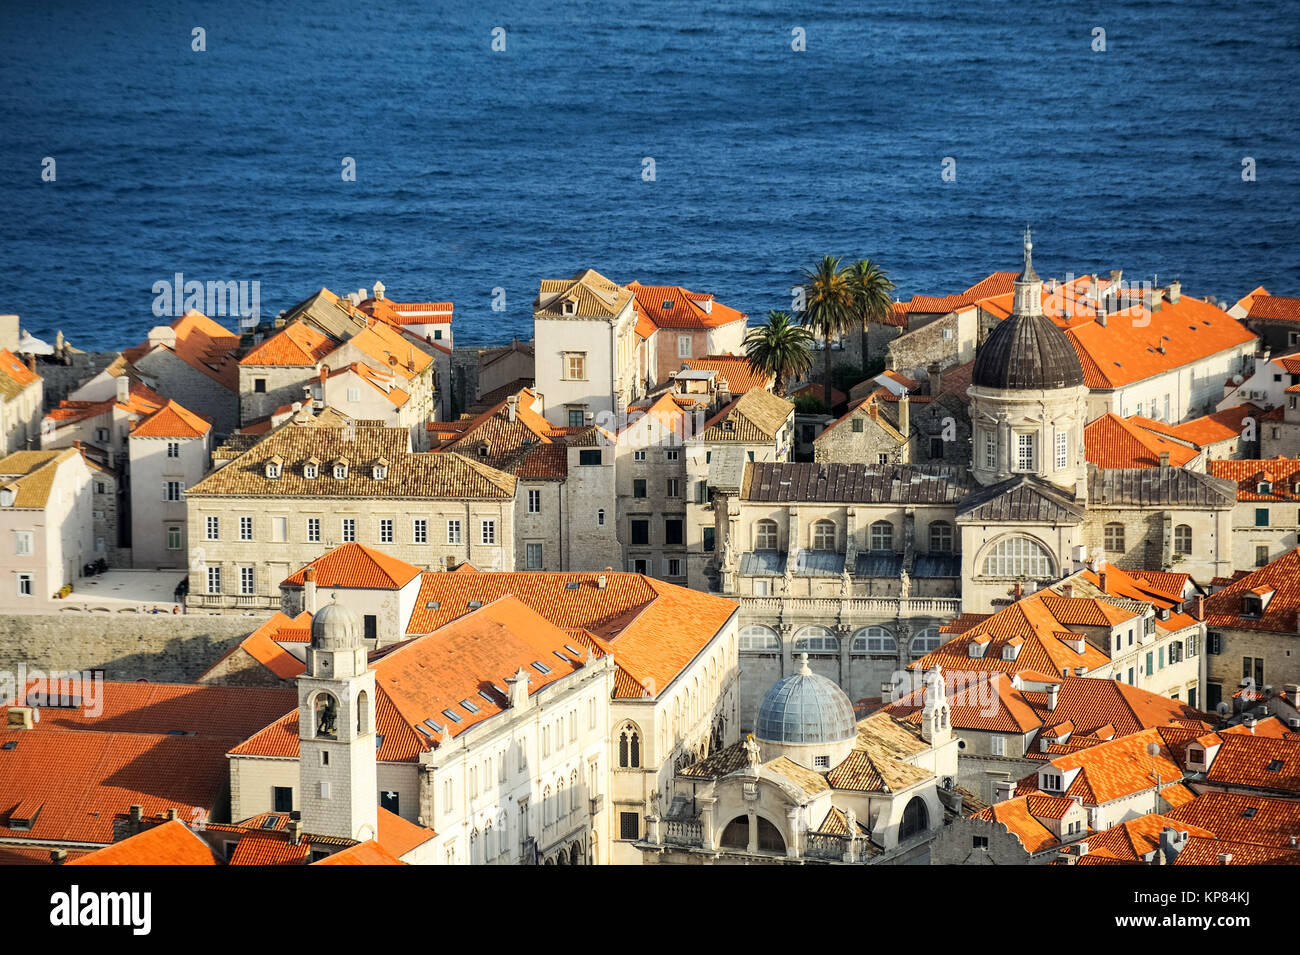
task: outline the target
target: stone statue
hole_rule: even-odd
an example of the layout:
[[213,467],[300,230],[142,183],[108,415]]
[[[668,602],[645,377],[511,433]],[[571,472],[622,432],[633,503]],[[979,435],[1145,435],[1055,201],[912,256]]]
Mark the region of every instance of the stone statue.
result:
[[910,577],[905,569],[900,570],[900,599],[908,599],[910,595]]
[[761,755],[759,745],[751,734],[747,736],[744,744],[749,766],[758,766],[761,762]]
[[842,597],[849,597],[852,593],[852,581],[847,566],[841,572],[840,584]]
[[787,557],[783,574],[783,592],[786,597],[792,595],[793,578],[793,574],[795,559],[793,555]]
[[854,838],[858,835],[856,814],[854,810],[850,808],[845,810],[846,825],[848,830],[847,834],[849,838]]

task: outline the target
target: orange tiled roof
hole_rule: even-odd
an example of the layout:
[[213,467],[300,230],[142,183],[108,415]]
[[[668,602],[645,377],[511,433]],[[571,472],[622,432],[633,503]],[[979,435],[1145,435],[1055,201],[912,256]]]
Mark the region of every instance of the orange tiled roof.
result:
[[[734,602],[633,573],[605,573],[485,572],[465,574],[426,572],[409,626],[410,633],[426,633],[468,612],[472,600],[486,604],[509,593],[561,629],[585,629],[606,642],[616,661],[629,675],[628,691],[639,698],[631,684],[636,683],[657,695],[707,645],[737,610]],[[598,585],[600,576],[607,580],[603,589]]]
[[201,682],[233,654],[243,651],[281,680],[289,680],[298,676],[305,670],[305,664],[281,645],[286,642],[301,643],[309,641],[311,614],[304,612],[292,619],[280,611],[276,611],[268,620],[215,661],[197,681]]
[[141,422],[130,434],[134,437],[176,437],[191,438],[203,436],[211,430],[211,423],[201,416],[188,410],[173,400],[168,399],[164,405]]
[[175,346],[150,346],[148,341],[123,352],[124,357],[133,364],[151,352],[154,347],[165,347],[187,364],[232,392],[238,390],[238,363],[234,358],[240,342],[239,336],[197,310],[191,310],[170,324],[176,335]]
[[[1239,501],[1278,502],[1300,500],[1300,459],[1280,457],[1270,459],[1222,459],[1209,462],[1209,474],[1239,483],[1236,497]],[[1272,484],[1272,492],[1262,494],[1258,489],[1262,482]]]
[[1282,296],[1264,294],[1253,297],[1249,308],[1248,317],[1253,318],[1273,320],[1294,321],[1300,322],[1300,297]]
[[1103,468],[1145,468],[1160,467],[1160,453],[1168,453],[1170,466],[1181,467],[1197,456],[1196,450],[1146,430],[1112,413],[1108,412],[1086,425],[1084,432],[1085,452],[1087,461]]
[[376,841],[372,840],[357,844],[330,855],[312,864],[317,865],[401,865],[400,860]]
[[1220,442],[1240,437],[1243,431],[1243,420],[1248,417],[1259,418],[1263,413],[1262,409],[1251,403],[1247,402],[1178,424],[1169,424],[1140,416],[1132,416],[1127,420],[1137,427],[1193,444],[1201,448]]
[[386,851],[399,858],[415,848],[436,837],[434,830],[407,820],[379,806],[378,813],[378,833],[376,841]]
[[644,285],[634,280],[625,287],[634,293],[639,314],[649,318],[656,328],[714,328],[734,322],[747,320],[746,314],[715,301],[711,293],[696,293],[679,286],[667,285]]
[[755,388],[770,389],[773,378],[751,368],[747,357],[727,354],[717,354],[682,361],[690,371],[714,371],[718,373],[718,377],[726,380],[730,391],[734,395],[742,394]]
[[1234,733],[1224,735],[1219,750],[1206,774],[1206,781],[1224,785],[1296,792],[1300,792],[1300,739],[1283,739]]
[[390,326],[380,321],[372,320],[368,327],[351,338],[346,344],[354,347],[376,363],[379,368],[396,374],[409,381],[419,376],[433,361],[432,356],[415,346]]
[[241,835],[229,860],[229,865],[306,865],[311,847],[307,839],[302,838],[295,844],[287,832],[269,830],[265,831],[250,831]]
[[40,376],[34,372],[18,357],[6,349],[0,347],[0,373],[6,376],[18,390],[24,389],[28,386],[40,380]]
[[[1205,614],[1207,626],[1295,634],[1297,615],[1300,610],[1300,549],[1290,549],[1264,567],[1239,577],[1205,599]],[[1244,616],[1243,596],[1261,586],[1272,588],[1273,593],[1259,616]]]
[[420,568],[377,550],[352,541],[333,549],[292,574],[282,582],[281,586],[302,586],[305,581],[305,573],[308,567],[315,569],[317,588],[369,589],[400,589],[421,573]]
[[1291,839],[1300,839],[1300,805],[1293,799],[1250,794],[1209,791],[1170,812],[1169,818],[1206,829],[1222,839],[1268,846],[1291,848]]
[[394,384],[395,375],[388,371],[376,368],[360,362],[354,362],[328,371],[328,378],[350,373],[355,375],[364,382],[383,394],[395,407],[401,407],[410,398],[410,393]]
[[124,412],[142,415],[148,415],[158,410],[165,404],[166,400],[144,384],[132,381],[129,388],[127,401],[119,403],[115,397],[98,401],[81,401],[65,399],[47,413],[45,417],[56,422],[56,427],[106,414],[115,408]]
[[[557,428],[532,408],[536,395],[530,389],[521,389],[518,393],[495,403],[474,417],[446,423],[432,423],[429,428],[431,438],[440,442],[433,450],[458,452],[470,458],[525,479],[557,479],[567,476],[567,429]],[[513,397],[515,404],[514,416],[511,421],[510,402]]]
[[314,366],[337,347],[337,341],[302,320],[292,322],[279,331],[254,347],[238,362],[241,366]]
[[1039,791],[1033,791],[987,807],[974,815],[975,819],[998,822],[1021,842],[1022,846],[1030,853],[1038,853],[1058,845],[1060,840],[1041,819],[1059,819],[1074,803],[1067,797],[1050,795]]
[[67,864],[78,865],[152,865],[221,866],[223,862],[204,840],[195,834],[180,820],[170,820],[160,825],[152,826],[119,842],[80,857]]
[[[796,389],[787,396],[793,401],[799,395],[808,394],[825,403],[825,391],[823,383],[810,382]],[[843,403],[847,397],[843,392],[836,388],[832,387],[832,395],[831,408]]]
[[1146,856],[1160,848],[1160,838],[1163,831],[1170,828],[1196,836],[1214,838],[1214,833],[1201,827],[1178,821],[1167,815],[1152,813],[1124,822],[1088,837],[1088,853],[1079,860],[1081,864],[1096,865],[1108,862],[1114,863],[1145,864]]
[[[1064,774],[1077,770],[1064,795],[1080,797],[1085,805],[1093,806],[1155,788],[1157,774],[1171,793],[1172,801],[1181,801],[1185,794],[1174,788],[1183,778],[1183,770],[1171,759],[1171,754],[1158,728],[1144,730],[1071,753],[1051,758],[1050,763]],[[1039,774],[1037,770],[1020,781],[1018,792],[1037,791]],[[1155,756],[1148,755],[1147,748],[1153,743],[1160,749]]]

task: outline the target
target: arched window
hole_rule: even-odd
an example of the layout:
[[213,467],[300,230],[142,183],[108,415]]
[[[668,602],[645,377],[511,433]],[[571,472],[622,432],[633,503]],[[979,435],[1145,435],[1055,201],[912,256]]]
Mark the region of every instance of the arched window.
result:
[[1125,542],[1125,529],[1123,523],[1114,522],[1104,525],[1104,545],[1106,551],[1122,553],[1126,551]]
[[640,741],[639,732],[633,723],[624,723],[619,736],[619,768],[639,768],[641,764],[640,757]]
[[919,657],[940,647],[945,641],[945,635],[941,634],[939,628],[931,627],[920,630],[913,636],[910,646],[910,652],[913,657]]
[[836,528],[834,522],[827,520],[819,520],[813,524],[812,549],[816,551],[834,551],[836,547]]
[[953,525],[946,521],[935,521],[930,524],[929,531],[929,553],[953,553]]
[[742,629],[740,634],[739,651],[764,652],[779,652],[781,648],[781,642],[775,631],[768,627],[760,625],[751,625]]
[[603,508],[597,510],[597,526],[604,526],[605,522],[605,511]]
[[870,551],[893,551],[894,547],[893,543],[894,531],[892,523],[883,520],[872,523],[870,527]]
[[759,520],[755,526],[754,545],[754,550],[777,550],[777,526],[775,521],[769,520]]
[[882,627],[872,626],[858,630],[853,636],[851,647],[851,652],[860,653],[886,653],[893,654],[897,652],[897,644],[890,631]]
[[1178,554],[1189,555],[1192,553],[1192,530],[1189,525],[1183,524],[1175,526],[1174,535],[1174,552]]
[[1053,564],[1049,552],[1034,539],[1023,537],[1011,537],[998,542],[985,558],[983,576],[1000,577],[1050,577],[1053,573]]
[[556,781],[556,788],[555,799],[557,810],[557,818],[566,816],[569,811],[569,807],[565,797],[565,783],[562,776]]
[[320,693],[314,702],[315,734],[316,738],[337,739],[337,700],[328,693]]
[[793,651],[797,653],[804,652],[812,653],[823,652],[839,652],[839,641],[828,628],[817,626],[807,626],[797,633]]
[[370,715],[369,700],[367,692],[363,690],[359,693],[357,700],[357,734],[362,735],[370,733]]

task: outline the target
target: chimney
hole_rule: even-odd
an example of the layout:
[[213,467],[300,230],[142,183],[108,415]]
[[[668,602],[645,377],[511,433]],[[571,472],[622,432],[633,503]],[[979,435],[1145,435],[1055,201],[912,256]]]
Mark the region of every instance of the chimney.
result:
[[1170,465],[1170,453],[1166,451],[1159,452],[1159,466],[1162,468],[1168,468]]
[[516,415],[518,400],[518,395],[510,395],[506,401],[508,421],[513,424],[516,420]]
[[906,442],[910,434],[910,400],[908,392],[905,389],[898,402],[898,429]]
[[295,846],[301,844],[302,824],[299,811],[293,811],[291,815],[286,827],[288,833],[292,844]]
[[1049,712],[1054,712],[1057,706],[1060,684],[1053,683],[1048,685],[1048,698],[1047,703]]
[[602,590],[606,589],[608,582],[608,574],[612,572],[612,568],[607,567],[604,572],[597,577],[597,585],[598,589]]
[[527,707],[529,702],[528,688],[529,678],[522,666],[514,676],[506,679],[507,687],[510,708],[521,710]]
[[142,805],[136,804],[129,807],[129,820],[132,824],[132,830],[133,834],[139,831],[139,826],[142,820]]
[[55,849],[50,851],[51,865],[62,865],[66,863],[67,859],[67,849]]
[[1178,304],[1181,296],[1181,284],[1180,280],[1175,280],[1169,284],[1167,293],[1170,304]]
[[1195,602],[1194,617],[1199,621],[1203,621],[1205,618],[1205,599],[1204,595],[1196,595]]
[[31,730],[34,725],[33,707],[13,705],[8,708],[7,715],[7,729],[12,730],[24,729]]
[[1073,584],[1067,582],[1062,585],[1062,593],[1065,598],[1073,598]]
[[1104,306],[1099,305],[1096,312],[1096,323],[1102,327],[1107,327],[1107,314]]
[[719,408],[731,402],[732,396],[727,379],[723,377],[718,377],[716,384],[716,389],[717,403]]
[[1101,297],[1098,275],[1094,273],[1089,276],[1089,282],[1088,297],[1091,302],[1099,302]]
[[177,808],[173,807],[167,810],[167,818],[170,822],[179,818],[179,812]]
[[124,404],[129,401],[130,385],[129,377],[125,373],[117,377],[116,382],[116,399],[118,403]]
[[1108,579],[1108,573],[1104,566],[1099,572],[1099,588],[1104,593],[1108,593],[1107,585]]
[[27,357],[27,362],[29,370],[34,373],[36,372],[36,357],[34,353],[30,353]]
[[373,286],[373,297],[378,300],[384,299],[386,289],[382,282],[376,281]]
[[307,612],[315,614],[317,606],[317,595],[316,572],[314,567],[308,566],[304,572],[303,596],[302,609]]
[[994,803],[1004,802],[1015,797],[1016,781],[1008,779],[999,779],[994,781]]
[[941,369],[938,363],[933,363],[927,367],[927,371],[929,394],[936,397],[940,392],[942,380],[942,374]]
[[[1152,312],[1157,312],[1161,310],[1163,302],[1163,291],[1159,288],[1153,288],[1148,293],[1149,303],[1149,307]],[[1160,350],[1163,352],[1163,345]]]
[[874,421],[878,419],[878,409],[875,398],[873,396],[868,402],[868,413],[870,418]]

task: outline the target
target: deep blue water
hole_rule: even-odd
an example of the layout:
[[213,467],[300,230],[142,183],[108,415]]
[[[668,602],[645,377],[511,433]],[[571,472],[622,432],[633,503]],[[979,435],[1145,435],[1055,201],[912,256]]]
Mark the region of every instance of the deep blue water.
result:
[[[1,311],[17,311],[38,336],[62,328],[80,348],[123,347],[154,326],[152,284],[179,271],[192,280],[259,280],[263,316],[290,305],[323,285],[342,292],[382,279],[395,299],[453,299],[459,343],[529,335],[537,281],[591,266],[618,280],[668,281],[706,290],[753,315],[786,306],[797,269],[824,253],[878,257],[905,294],[955,292],[994,269],[1017,266],[1022,225],[1034,224],[1036,263],[1044,276],[1124,267],[1127,277],[1181,275],[1186,293],[1235,297],[1262,282],[1275,292],[1300,294],[1300,16],[1289,2],[1259,2],[1242,9],[1203,2],[1064,3],[900,2],[846,10],[847,4],[754,2],[708,13],[679,0],[631,3],[373,2],[5,2],[0,18]],[[506,288],[507,312],[490,311],[492,288]],[[1256,159],[1257,182],[1241,181],[1242,157]],[[207,52],[191,51],[192,27],[205,28]],[[40,181],[44,156],[56,158],[56,182]],[[956,159],[957,181],[941,182],[942,158]],[[490,51],[495,26],[506,27],[506,52]],[[791,51],[793,27],[806,30],[807,52]],[[1107,30],[1107,52],[1091,50],[1095,26]],[[344,156],[356,159],[357,181],[341,180]],[[642,158],[655,158],[656,182],[642,181]]]

